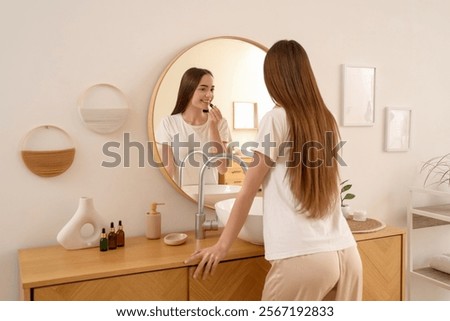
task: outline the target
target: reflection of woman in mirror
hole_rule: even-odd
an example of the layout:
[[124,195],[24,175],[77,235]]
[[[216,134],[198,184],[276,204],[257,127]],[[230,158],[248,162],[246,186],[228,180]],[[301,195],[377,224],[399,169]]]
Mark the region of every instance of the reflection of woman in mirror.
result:
[[[163,163],[169,175],[178,183],[178,167],[188,154],[195,150],[199,150],[203,154],[193,155],[186,160],[183,176],[183,185],[198,184],[198,171],[204,161],[204,156],[210,157],[218,153],[225,153],[227,143],[231,141],[231,134],[228,124],[217,107],[211,104],[214,97],[214,79],[212,73],[208,70],[193,67],[187,70],[182,77],[175,106],[171,115],[163,118],[156,133],[156,141],[160,145]],[[226,172],[226,161],[221,161],[206,172],[205,183],[210,184],[218,184],[218,172],[222,174]]]
[[[264,63],[264,78],[269,93],[275,103],[275,107],[263,116],[256,138],[258,145],[254,150],[254,161],[247,171],[242,188],[236,198],[227,223],[216,245],[195,251],[185,264],[198,263],[193,278],[206,277],[215,271],[220,261],[224,259],[246,220],[258,188],[262,183],[264,192],[263,203],[264,247],[265,257],[272,264],[266,278],[261,300],[362,300],[362,264],[354,238],[340,208],[339,172],[338,151],[339,129],[335,119],[323,101],[306,52],[301,45],[294,41],[283,40],[274,44],[267,53]],[[265,137],[270,137],[271,148],[264,148]],[[283,152],[287,142],[291,143],[287,151]]]

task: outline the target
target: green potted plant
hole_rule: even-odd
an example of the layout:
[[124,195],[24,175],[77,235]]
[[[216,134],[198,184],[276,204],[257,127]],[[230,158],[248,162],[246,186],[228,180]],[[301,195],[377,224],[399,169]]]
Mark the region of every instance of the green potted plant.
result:
[[346,180],[342,182],[341,181],[340,186],[341,187],[340,194],[341,207],[344,217],[348,218],[351,213],[351,209],[349,205],[344,203],[345,200],[350,200],[356,198],[355,194],[349,192],[352,186],[352,184],[348,184],[349,180]]
[[426,174],[423,185],[425,187],[434,187],[448,191],[450,188],[450,153],[440,156],[434,157],[424,162],[421,168],[420,172]]

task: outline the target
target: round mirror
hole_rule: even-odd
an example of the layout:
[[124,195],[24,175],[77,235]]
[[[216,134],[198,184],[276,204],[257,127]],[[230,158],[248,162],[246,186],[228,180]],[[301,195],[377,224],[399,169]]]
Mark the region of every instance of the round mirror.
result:
[[[176,100],[181,78],[185,71],[192,67],[204,68],[210,70],[214,77],[214,104],[220,109],[223,116],[227,121],[231,132],[232,144],[236,148],[242,147],[245,142],[252,141],[256,133],[256,126],[237,126],[251,112],[256,124],[266,112],[273,107],[273,103],[265,87],[263,75],[263,62],[268,49],[260,44],[250,40],[238,37],[216,37],[197,43],[177,55],[164,70],[156,85],[151,98],[148,115],[148,132],[149,138],[153,143],[153,157],[157,164],[161,162],[161,153],[155,138],[155,132],[159,126],[162,118],[172,113]],[[205,206],[213,207],[217,199],[234,197],[239,187],[233,186],[223,177],[219,177],[216,185],[205,189]],[[169,176],[165,168],[161,165],[160,170],[178,192],[196,201],[198,187],[193,184],[186,186],[179,186],[176,179]],[[210,189],[214,195],[207,195]],[[238,105],[242,110],[242,115],[240,110],[236,108]]]

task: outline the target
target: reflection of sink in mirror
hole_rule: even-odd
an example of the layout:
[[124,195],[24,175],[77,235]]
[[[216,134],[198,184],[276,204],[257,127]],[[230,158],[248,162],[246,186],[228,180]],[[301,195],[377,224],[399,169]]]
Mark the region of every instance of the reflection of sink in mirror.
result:
[[[242,186],[234,185],[221,185],[205,185],[203,190],[204,194],[204,204],[212,206],[216,203],[220,201],[235,197],[240,190]],[[182,187],[183,191],[196,201],[198,201],[198,185],[186,185]]]
[[[262,197],[257,196],[254,200],[245,223],[237,237],[250,243],[262,245],[263,243],[263,201]],[[235,198],[219,201],[215,205],[216,212],[218,216],[220,222],[225,225],[227,221],[235,200]]]

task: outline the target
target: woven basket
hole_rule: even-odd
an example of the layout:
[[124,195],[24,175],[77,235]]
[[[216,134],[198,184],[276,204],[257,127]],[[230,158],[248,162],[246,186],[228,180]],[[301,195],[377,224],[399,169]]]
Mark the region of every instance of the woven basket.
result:
[[26,166],[35,174],[39,176],[46,177],[50,177],[57,176],[65,172],[72,164],[74,159],[75,153],[75,148],[70,148],[70,149],[50,151],[28,151],[26,150],[22,151],[22,158]]
[[370,218],[367,218],[366,221],[356,221],[352,219],[352,217],[347,218],[347,222],[352,232],[357,234],[358,233],[368,233],[378,231],[383,229],[387,226],[382,222],[378,220]]
[[[114,132],[124,125],[128,117],[130,109],[128,100],[124,93],[118,88],[110,84],[104,83],[98,84],[89,87],[79,98],[77,104],[80,117],[85,126],[96,133],[105,134]],[[105,94],[106,90],[108,93],[107,97],[102,97],[105,98],[110,97],[105,101],[109,101],[113,97],[115,97],[113,104],[107,108],[98,106],[90,106],[92,104],[86,104],[89,106],[84,106],[89,97],[102,93]],[[105,102],[101,102],[102,106]]]
[[28,169],[35,174],[42,177],[50,177],[57,176],[63,173],[72,165],[75,154],[75,149],[73,146],[66,149],[52,150],[32,150],[26,147],[26,143],[33,132],[34,131],[41,128],[54,129],[61,131],[66,136],[70,139],[72,146],[74,145],[69,135],[63,130],[55,126],[47,125],[43,125],[35,128],[28,133],[24,140],[21,155],[24,162]]

